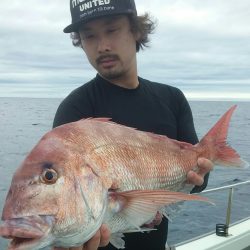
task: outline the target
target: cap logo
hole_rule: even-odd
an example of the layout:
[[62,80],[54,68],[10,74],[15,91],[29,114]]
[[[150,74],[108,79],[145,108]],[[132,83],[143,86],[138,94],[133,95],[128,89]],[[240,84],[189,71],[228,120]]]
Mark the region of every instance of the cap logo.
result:
[[73,0],[71,1],[72,7],[72,8],[79,7],[79,8],[81,12],[84,11],[94,8],[102,8],[97,10],[100,11],[102,11],[104,6],[110,4],[111,0]]
[[79,30],[80,25],[94,19],[110,15],[133,15],[137,16],[136,6],[134,0],[69,0],[71,13],[72,23],[65,28],[64,31],[65,33],[76,32]]

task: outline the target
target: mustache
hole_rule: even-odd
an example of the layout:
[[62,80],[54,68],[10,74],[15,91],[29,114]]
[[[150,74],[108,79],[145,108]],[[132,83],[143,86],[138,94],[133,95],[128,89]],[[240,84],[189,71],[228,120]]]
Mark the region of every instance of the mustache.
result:
[[110,60],[119,60],[119,56],[114,54],[106,54],[108,55],[103,55],[99,56],[96,60],[96,63],[99,64],[103,61],[108,59],[108,60],[112,59]]

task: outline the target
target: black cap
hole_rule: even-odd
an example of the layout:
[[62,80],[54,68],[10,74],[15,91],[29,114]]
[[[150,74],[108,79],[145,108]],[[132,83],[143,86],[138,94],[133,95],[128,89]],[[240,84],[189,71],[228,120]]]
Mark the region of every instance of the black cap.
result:
[[96,18],[111,15],[127,14],[131,14],[136,16],[137,14],[136,8],[134,0],[70,0],[70,8],[72,19],[72,24],[69,25],[63,30],[65,33],[76,32],[78,31],[80,25]]

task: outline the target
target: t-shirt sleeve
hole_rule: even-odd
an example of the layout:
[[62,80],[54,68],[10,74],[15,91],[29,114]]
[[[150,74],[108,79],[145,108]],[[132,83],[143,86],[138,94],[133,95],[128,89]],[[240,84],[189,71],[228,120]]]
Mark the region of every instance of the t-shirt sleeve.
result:
[[179,90],[178,90],[177,94],[177,98],[179,102],[179,106],[177,118],[177,122],[178,130],[177,128],[178,133],[177,136],[179,141],[183,141],[188,142],[192,144],[196,144],[198,142],[198,138],[195,129],[194,125],[192,112],[189,104],[186,98],[183,93]]
[[88,96],[83,90],[79,94],[80,90],[75,90],[64,99],[59,106],[56,112],[53,123],[53,128],[64,124],[80,120],[81,119],[91,117],[93,116],[93,108]]

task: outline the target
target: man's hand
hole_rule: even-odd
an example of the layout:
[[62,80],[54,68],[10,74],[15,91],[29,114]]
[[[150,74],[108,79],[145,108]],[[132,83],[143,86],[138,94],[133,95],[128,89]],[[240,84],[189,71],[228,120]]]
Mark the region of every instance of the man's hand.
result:
[[209,172],[213,170],[213,163],[209,160],[205,158],[199,158],[197,162],[198,170],[197,172],[191,171],[187,174],[187,183],[190,184],[197,186],[201,186],[203,184],[204,180],[204,176]]
[[110,237],[110,232],[107,226],[103,225],[101,227],[93,237],[82,246],[81,247],[63,248],[58,248],[56,247],[52,249],[55,250],[97,250],[99,246],[100,247],[104,247],[104,246],[108,245]]

